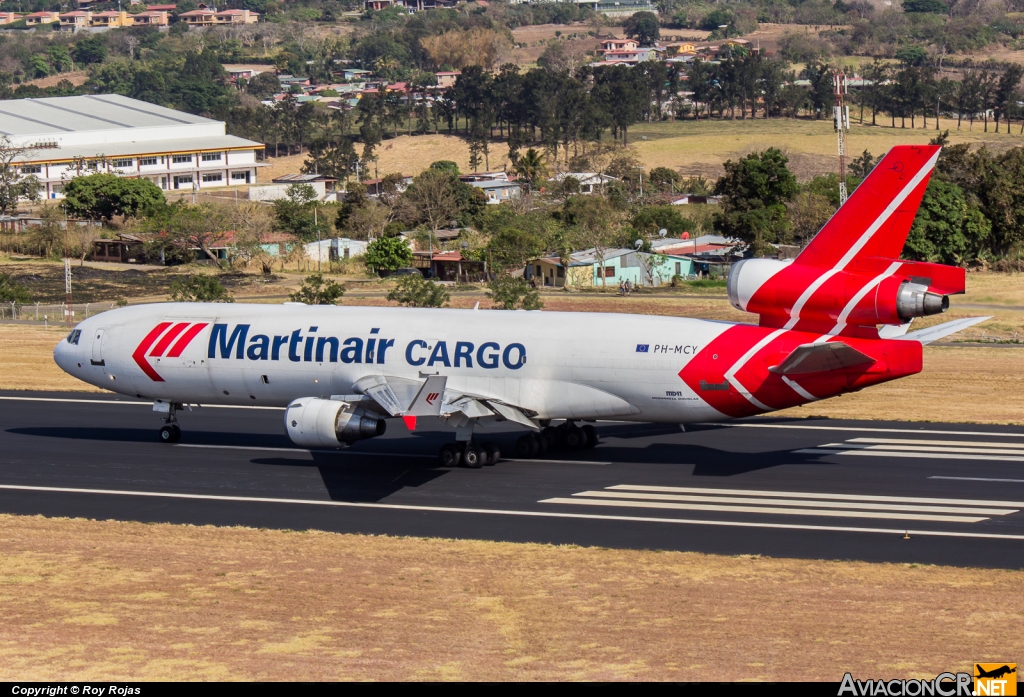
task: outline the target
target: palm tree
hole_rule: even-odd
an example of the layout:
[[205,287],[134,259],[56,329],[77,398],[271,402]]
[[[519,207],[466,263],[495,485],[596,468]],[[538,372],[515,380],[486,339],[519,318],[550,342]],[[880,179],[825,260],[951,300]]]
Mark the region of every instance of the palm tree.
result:
[[518,158],[514,164],[514,170],[519,176],[528,181],[531,188],[537,180],[546,176],[548,170],[542,154],[534,148],[530,148],[522,155]]

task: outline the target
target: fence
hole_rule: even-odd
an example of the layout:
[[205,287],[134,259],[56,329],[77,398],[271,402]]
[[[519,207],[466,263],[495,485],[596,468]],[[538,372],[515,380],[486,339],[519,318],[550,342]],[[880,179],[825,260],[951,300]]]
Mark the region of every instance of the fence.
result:
[[32,303],[23,305],[18,303],[4,302],[0,304],[0,320],[12,320],[35,321],[51,323],[60,323],[65,321],[66,317],[65,312],[70,312],[69,317],[72,323],[80,321],[100,313],[117,307],[116,303],[110,302],[78,303],[67,305],[63,303],[55,304]]

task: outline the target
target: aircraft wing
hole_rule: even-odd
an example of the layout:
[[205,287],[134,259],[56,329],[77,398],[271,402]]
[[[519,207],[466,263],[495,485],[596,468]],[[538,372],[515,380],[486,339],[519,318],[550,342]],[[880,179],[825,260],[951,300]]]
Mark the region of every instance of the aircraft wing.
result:
[[909,333],[897,338],[901,340],[915,340],[925,345],[992,318],[991,316],[984,316],[955,320]]
[[784,375],[793,375],[823,372],[864,365],[874,364],[876,360],[841,341],[830,342],[806,344],[798,346],[778,365],[768,368],[771,372]]

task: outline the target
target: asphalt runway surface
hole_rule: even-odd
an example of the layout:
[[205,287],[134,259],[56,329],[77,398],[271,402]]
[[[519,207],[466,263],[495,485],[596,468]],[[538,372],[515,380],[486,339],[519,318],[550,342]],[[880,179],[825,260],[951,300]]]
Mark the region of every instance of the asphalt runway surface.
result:
[[[435,453],[455,432],[438,424],[409,433],[399,419],[389,421],[387,434],[339,452],[302,450],[284,435],[283,410],[206,407],[178,413],[183,435],[178,445],[156,441],[162,421],[150,405],[122,397],[76,393],[0,392],[0,512],[108,519],[535,542],[609,547],[1015,568],[1024,567],[1024,429],[981,425],[757,418],[731,424],[688,427],[618,423],[597,424],[602,442],[592,450],[551,452],[536,460],[509,459],[481,469],[441,468]],[[520,431],[506,426],[476,439],[495,441],[508,456]]]

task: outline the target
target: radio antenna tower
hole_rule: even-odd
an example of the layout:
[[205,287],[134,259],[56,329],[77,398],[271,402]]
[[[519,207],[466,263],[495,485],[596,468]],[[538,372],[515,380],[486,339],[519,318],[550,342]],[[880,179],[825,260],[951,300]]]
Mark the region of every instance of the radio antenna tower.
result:
[[835,100],[834,113],[834,127],[837,134],[838,143],[839,173],[839,189],[840,207],[847,201],[846,176],[846,141],[849,128],[849,110],[845,102],[845,96],[847,92],[847,82],[845,73],[837,71],[833,75]]

